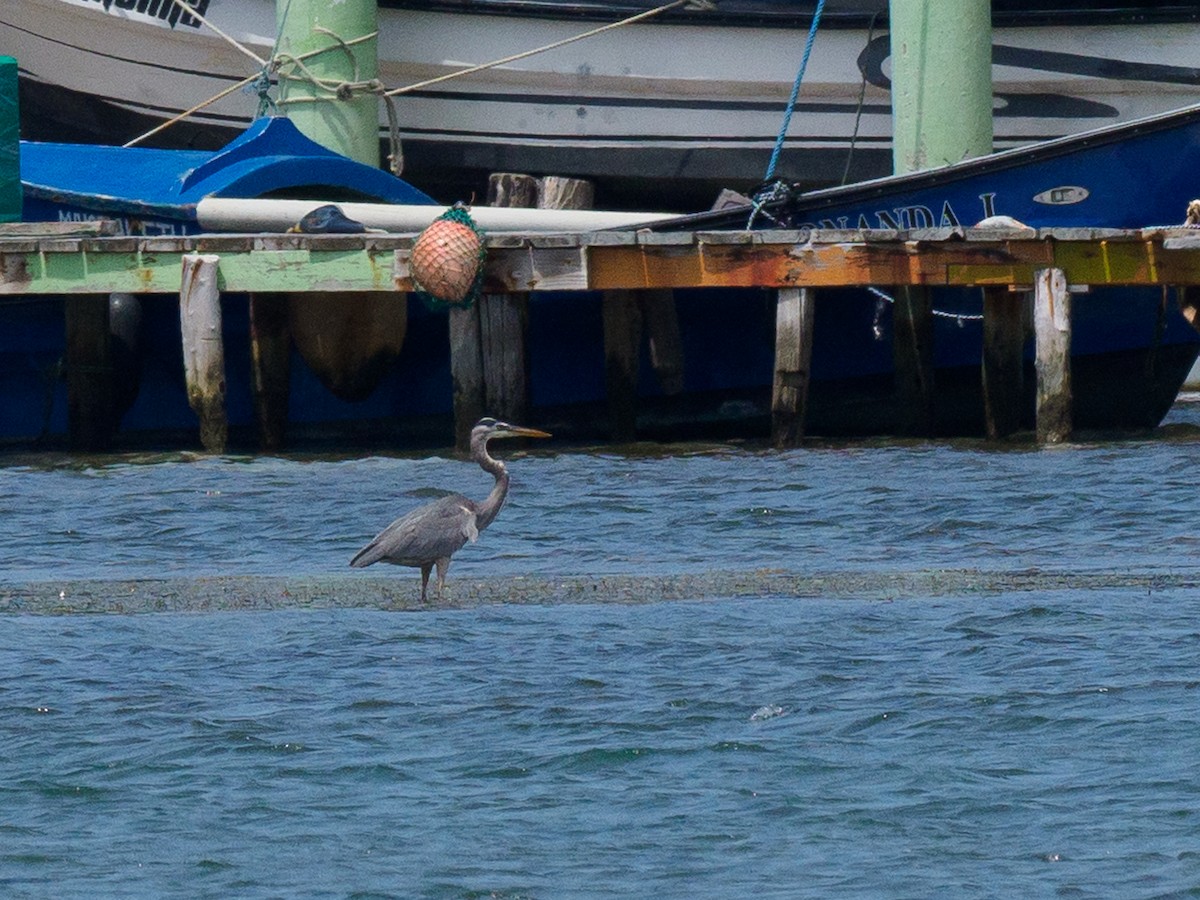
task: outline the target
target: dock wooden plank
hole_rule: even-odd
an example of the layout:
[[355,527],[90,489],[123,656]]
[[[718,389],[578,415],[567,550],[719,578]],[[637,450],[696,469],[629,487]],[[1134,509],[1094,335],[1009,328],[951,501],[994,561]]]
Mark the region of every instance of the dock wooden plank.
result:
[[[917,285],[1031,285],[1037,269],[1061,268],[1070,284],[1200,284],[1200,240],[1187,231],[1040,230],[1031,236],[998,238],[958,228],[944,241],[892,232],[744,232],[667,235],[627,232],[562,235],[503,235],[490,238],[486,274],[489,293],[713,287],[815,287],[913,284]],[[230,292],[274,292],[411,291],[407,262],[412,235],[287,235],[208,235],[181,237],[0,237],[0,295],[127,293],[176,294],[182,255],[193,252],[218,253],[220,289]]]

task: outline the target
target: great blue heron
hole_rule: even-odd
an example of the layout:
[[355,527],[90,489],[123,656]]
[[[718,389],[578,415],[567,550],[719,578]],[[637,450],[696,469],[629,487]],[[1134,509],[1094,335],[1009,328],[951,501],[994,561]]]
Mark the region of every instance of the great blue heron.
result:
[[494,487],[486,499],[478,503],[460,494],[451,494],[417,508],[393,522],[352,558],[350,566],[363,567],[380,562],[419,568],[422,576],[421,603],[426,601],[428,580],[433,566],[437,566],[437,596],[441,598],[451,556],[467,543],[476,541],[480,533],[491,524],[502,507],[508,491],[510,479],[504,463],[488,455],[487,444],[490,439],[516,437],[550,438],[547,432],[513,425],[486,416],[478,421],[471,431],[470,448],[472,459],[495,478]]

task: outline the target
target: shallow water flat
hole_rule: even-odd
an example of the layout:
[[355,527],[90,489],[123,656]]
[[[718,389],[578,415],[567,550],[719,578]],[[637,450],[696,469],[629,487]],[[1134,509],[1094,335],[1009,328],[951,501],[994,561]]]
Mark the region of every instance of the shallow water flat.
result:
[[1097,592],[989,597],[985,603],[911,598],[898,602],[766,598],[614,607],[576,604],[433,611],[416,617],[357,610],[289,611],[114,617],[9,617],[1,640],[0,885],[7,896],[345,896],[500,897],[727,896],[732,889],[773,897],[884,896],[989,896],[1002,895],[1166,896],[1200,885],[1196,704],[1200,645],[1190,593]]
[[1200,665],[1194,430],[1185,407],[1182,424],[1153,439],[999,451],[982,444],[816,445],[787,454],[734,446],[511,455],[514,494],[493,527],[454,560],[446,602],[420,609],[412,570],[348,569],[350,555],[393,517],[447,487],[482,497],[488,480],[470,463],[435,457],[248,459],[169,456],[0,467],[0,894],[17,897],[557,897],[1170,896],[1200,891],[1200,732],[1194,724]]

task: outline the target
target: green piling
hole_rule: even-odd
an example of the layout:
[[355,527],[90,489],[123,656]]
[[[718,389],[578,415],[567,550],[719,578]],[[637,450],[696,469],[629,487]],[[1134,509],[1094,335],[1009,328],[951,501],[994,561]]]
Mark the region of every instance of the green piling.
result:
[[891,0],[889,7],[892,68],[893,166],[897,174],[936,167],[993,152],[990,0]]
[[362,88],[377,79],[377,0],[276,0],[279,67],[279,106],[303,134],[326,147],[358,161],[377,167],[380,161],[378,95]]
[[20,221],[22,214],[22,194],[19,163],[19,123],[17,61],[11,57],[0,56],[0,222]]

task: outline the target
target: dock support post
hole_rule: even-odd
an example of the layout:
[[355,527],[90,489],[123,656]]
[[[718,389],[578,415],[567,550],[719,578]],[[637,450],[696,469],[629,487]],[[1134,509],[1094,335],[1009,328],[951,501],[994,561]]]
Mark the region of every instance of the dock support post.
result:
[[644,327],[648,338],[650,360],[663,394],[667,396],[675,396],[683,392],[684,384],[684,359],[676,305],[673,291],[669,289],[650,289],[641,291],[641,308]]
[[[482,295],[479,300],[479,334],[485,408],[489,414],[515,422],[524,422],[528,414],[528,380],[526,339],[528,315],[528,295],[524,293]],[[488,196],[491,207],[532,208],[538,203],[538,180],[529,175],[505,173],[497,173],[489,178]]]
[[804,434],[807,400],[811,366],[814,307],[813,290],[806,288],[782,288],[777,291],[775,365],[772,398],[772,441],[777,448],[784,449],[798,446]]
[[486,408],[492,414],[502,419],[520,423],[526,420],[528,412],[528,384],[526,339],[528,312],[528,294],[510,294],[482,295],[479,304],[479,326]]
[[629,442],[636,438],[637,401],[642,333],[648,337],[650,361],[664,396],[675,396],[683,391],[684,360],[674,295],[670,289],[649,290],[609,290],[602,294],[602,311],[606,367],[606,388],[610,419],[610,431],[614,440]]
[[471,428],[484,413],[485,397],[480,326],[480,309],[478,303],[466,308],[452,307],[449,312],[450,361],[452,381],[455,442],[456,449],[464,453],[469,450]]
[[537,183],[537,207],[541,209],[565,209],[580,210],[591,209],[594,204],[594,185],[588,180],[557,176],[546,176]]
[[983,287],[983,331],[982,374],[986,434],[989,440],[999,440],[1014,434],[1020,428],[1023,391],[1025,324],[1024,320],[1025,294],[1006,287]]
[[[484,413],[522,422],[527,406],[527,379],[525,375],[525,329],[527,301],[523,295],[481,295],[470,308],[450,308],[448,322],[453,398],[455,446],[461,453],[469,450],[471,428]],[[537,180],[528,174],[494,173],[489,178],[487,202],[490,207],[532,208],[537,203]],[[520,374],[507,368],[511,359],[519,360]]]
[[896,289],[893,313],[893,351],[896,397],[899,405],[898,428],[900,433],[912,436],[931,436],[933,429],[933,338],[932,301],[930,289],[919,285],[904,285]]
[[252,391],[261,448],[267,451],[278,450],[284,445],[286,434],[290,388],[291,339],[289,325],[289,301],[286,295],[259,293],[249,297],[249,315]]
[[113,388],[109,313],[110,297],[106,294],[67,296],[65,306],[66,346],[66,371],[68,398],[68,422],[70,447],[77,450],[94,451],[108,449],[113,431]]
[[538,201],[538,180],[531,175],[512,173],[494,173],[489,176],[487,202],[487,206],[496,207],[521,208],[536,208]]
[[180,299],[180,311],[184,367],[189,403],[199,418],[201,444],[207,452],[224,453],[228,432],[225,404],[226,387],[218,273],[219,257],[214,255],[186,254],[182,258],[182,273]]
[[1064,272],[1055,268],[1037,270],[1035,274],[1034,314],[1037,384],[1036,429],[1038,442],[1045,444],[1062,442],[1068,439],[1072,430],[1072,391],[1070,361],[1071,327],[1071,300]]
[[619,442],[633,441],[636,437],[637,390],[642,319],[637,293],[631,290],[609,290],[602,294],[602,312],[605,355],[605,378],[612,439]]

